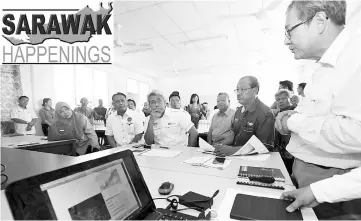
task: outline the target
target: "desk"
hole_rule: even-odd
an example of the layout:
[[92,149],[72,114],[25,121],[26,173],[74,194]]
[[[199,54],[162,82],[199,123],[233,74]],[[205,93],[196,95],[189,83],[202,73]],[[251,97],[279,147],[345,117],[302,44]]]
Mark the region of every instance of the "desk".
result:
[[[34,151],[50,153],[62,155],[67,155],[76,156],[76,146],[75,140],[50,141],[42,139],[43,138],[47,138],[42,136],[29,135],[25,135],[23,136],[5,137],[1,137],[1,147],[13,148],[29,150]],[[19,144],[23,144],[30,143],[33,142],[37,144],[33,144],[24,146],[16,146]]]
[[[237,159],[233,159],[232,163],[225,170],[221,171],[211,168],[199,168],[179,163],[193,155],[196,156],[202,154],[197,152],[198,148],[189,148],[183,147],[183,153],[174,158],[149,157],[145,156],[135,156],[141,171],[153,198],[162,197],[158,192],[158,188],[162,182],[169,181],[176,185],[172,193],[182,195],[191,190],[210,197],[218,188],[220,191],[214,201],[213,209],[218,210],[228,188],[230,188],[255,191],[262,194],[266,195],[270,193],[281,194],[281,190],[239,185],[236,184],[237,176],[240,164],[246,163],[252,165],[259,165],[280,168],[286,177],[286,182],[290,182],[290,178],[286,172],[287,171],[278,153],[272,153],[269,159],[265,162],[247,161]],[[110,154],[124,150],[124,148],[114,148],[82,156],[76,157],[63,156],[17,149],[1,148],[1,157],[2,163],[6,165],[5,173],[9,175],[9,180],[1,188],[5,188],[8,183],[41,173],[44,173],[71,165],[98,158]],[[163,208],[169,204],[164,200],[155,200],[156,207]],[[192,215],[197,215],[197,211],[187,210],[183,212]],[[285,188],[289,190],[294,189],[292,185]],[[316,217],[311,217],[305,216],[304,219],[313,219]],[[19,165],[21,165],[22,170],[19,170]]]

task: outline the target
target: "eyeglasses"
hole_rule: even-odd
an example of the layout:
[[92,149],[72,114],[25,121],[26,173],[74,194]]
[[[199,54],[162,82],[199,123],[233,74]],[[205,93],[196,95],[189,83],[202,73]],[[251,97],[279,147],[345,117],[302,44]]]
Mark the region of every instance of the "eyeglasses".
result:
[[[313,19],[315,16],[315,15],[297,24],[290,28],[285,30],[285,36],[289,39],[291,39],[291,35],[290,34],[293,30],[302,25]],[[326,18],[327,20],[327,17]]]
[[238,88],[233,91],[236,93],[245,93],[247,90],[255,88],[253,87],[249,88]]

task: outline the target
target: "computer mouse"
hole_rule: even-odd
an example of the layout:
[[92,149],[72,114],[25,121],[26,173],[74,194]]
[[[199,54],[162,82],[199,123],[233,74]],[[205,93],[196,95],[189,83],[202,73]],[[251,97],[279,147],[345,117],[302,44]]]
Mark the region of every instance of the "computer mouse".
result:
[[174,184],[173,184],[169,182],[165,182],[163,183],[162,183],[158,190],[158,192],[162,195],[167,195],[171,193],[174,187]]

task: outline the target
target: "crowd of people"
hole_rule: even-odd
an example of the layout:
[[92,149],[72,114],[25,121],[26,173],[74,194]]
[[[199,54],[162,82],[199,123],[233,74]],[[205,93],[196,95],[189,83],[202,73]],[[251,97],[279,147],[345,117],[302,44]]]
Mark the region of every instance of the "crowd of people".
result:
[[[270,106],[265,105],[258,96],[261,85],[255,76],[244,76],[239,79],[235,91],[240,107],[234,110],[230,107],[229,94],[219,91],[217,98],[217,112],[211,117],[207,102],[201,103],[198,94],[192,94],[189,104],[183,108],[181,104],[181,97],[178,91],[172,92],[167,100],[161,92],[154,90],[150,92],[141,112],[136,110],[136,102],[120,92],[112,95],[112,107],[106,110],[99,99],[99,106],[93,109],[87,107],[88,102],[86,98],[81,99],[81,106],[72,110],[67,103],[59,102],[52,108],[51,98],[43,99],[43,107],[39,112],[44,133],[50,132],[58,120],[70,125],[74,129],[80,155],[89,152],[85,145],[100,149],[92,124],[94,119],[106,121],[106,134],[110,147],[116,147],[132,143],[143,142],[149,145],[154,144],[170,147],[197,146],[198,133],[197,128],[200,120],[212,118],[206,141],[215,147],[215,153],[219,156],[230,156],[237,152],[254,134],[269,151],[279,152],[298,190],[284,193],[282,197],[294,201],[287,209],[290,213],[301,206],[315,207],[314,211],[319,219],[361,219],[361,213],[361,101],[359,96],[361,92],[361,36],[360,31],[353,35],[345,27],[346,1],[292,1],[287,10],[286,19],[285,45],[290,49],[296,59],[317,60],[319,67],[309,81],[298,85],[297,94],[293,93],[293,82],[286,80],[280,81],[278,90],[275,90],[275,102]],[[20,96],[19,105],[12,110],[11,117],[15,123],[17,133],[35,133],[34,126],[37,117],[27,106],[28,100],[27,96]]]

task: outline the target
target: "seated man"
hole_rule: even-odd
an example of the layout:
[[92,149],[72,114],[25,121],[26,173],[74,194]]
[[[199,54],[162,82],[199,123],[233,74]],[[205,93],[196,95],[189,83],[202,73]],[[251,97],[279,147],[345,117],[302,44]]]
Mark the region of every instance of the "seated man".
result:
[[[144,136],[146,145],[156,144],[169,147],[174,146],[190,146],[195,147],[197,144],[198,133],[190,119],[184,111],[166,107],[166,101],[164,95],[157,91],[152,91],[148,96],[148,101],[150,105],[151,111],[150,116],[146,118],[145,127],[146,131]],[[189,139],[187,138],[189,133]]]
[[11,110],[10,115],[12,121],[14,121],[15,125],[15,129],[16,133],[25,134],[34,134],[36,133],[34,125],[35,125],[36,121],[37,117],[38,118],[32,109],[28,109],[27,106],[29,99],[27,96],[20,96],[18,100],[18,105]]
[[217,113],[215,113],[212,119],[211,125],[209,129],[207,140],[209,144],[213,144],[214,143],[230,145],[232,142],[228,143],[224,143],[225,138],[230,135],[231,131],[231,122],[234,116],[235,112],[235,110],[231,109],[230,106],[230,101],[229,97],[227,93],[219,93],[217,97],[217,106],[219,110]]
[[135,115],[137,115],[137,118],[141,119],[142,125],[143,126],[144,126],[145,118],[145,116],[143,112],[137,110],[136,107],[136,102],[132,99],[128,99],[128,109],[132,110]]
[[236,92],[239,103],[243,105],[243,106],[237,109],[232,122],[232,129],[233,133],[224,140],[224,143],[232,143],[232,146],[223,145],[216,145],[216,154],[220,156],[227,156],[235,154],[254,134],[264,145],[268,149],[273,152],[275,135],[274,128],[275,118],[270,108],[260,101],[257,96],[259,91],[259,84],[257,79],[253,76],[245,76],[240,79],[237,86]]
[[[290,134],[286,135],[282,135],[277,131],[275,131],[275,141],[274,146],[276,151],[280,151],[279,152],[286,167],[290,175],[292,174],[292,166],[293,164],[294,158],[287,150],[286,152],[286,147],[289,142],[291,136]],[[291,95],[289,91],[285,89],[280,89],[275,95],[275,97],[278,109],[274,110],[275,109],[272,110],[275,115],[275,118],[281,112],[289,110],[293,110],[296,108],[295,107],[291,105],[290,101]]]
[[107,136],[107,140],[111,146],[111,147],[115,147],[120,146],[131,143],[136,143],[142,138],[143,128],[143,124],[140,118],[131,110],[127,108],[127,102],[126,95],[122,93],[117,93],[112,96],[113,106],[118,111],[113,114],[109,115],[107,121],[105,135]]

